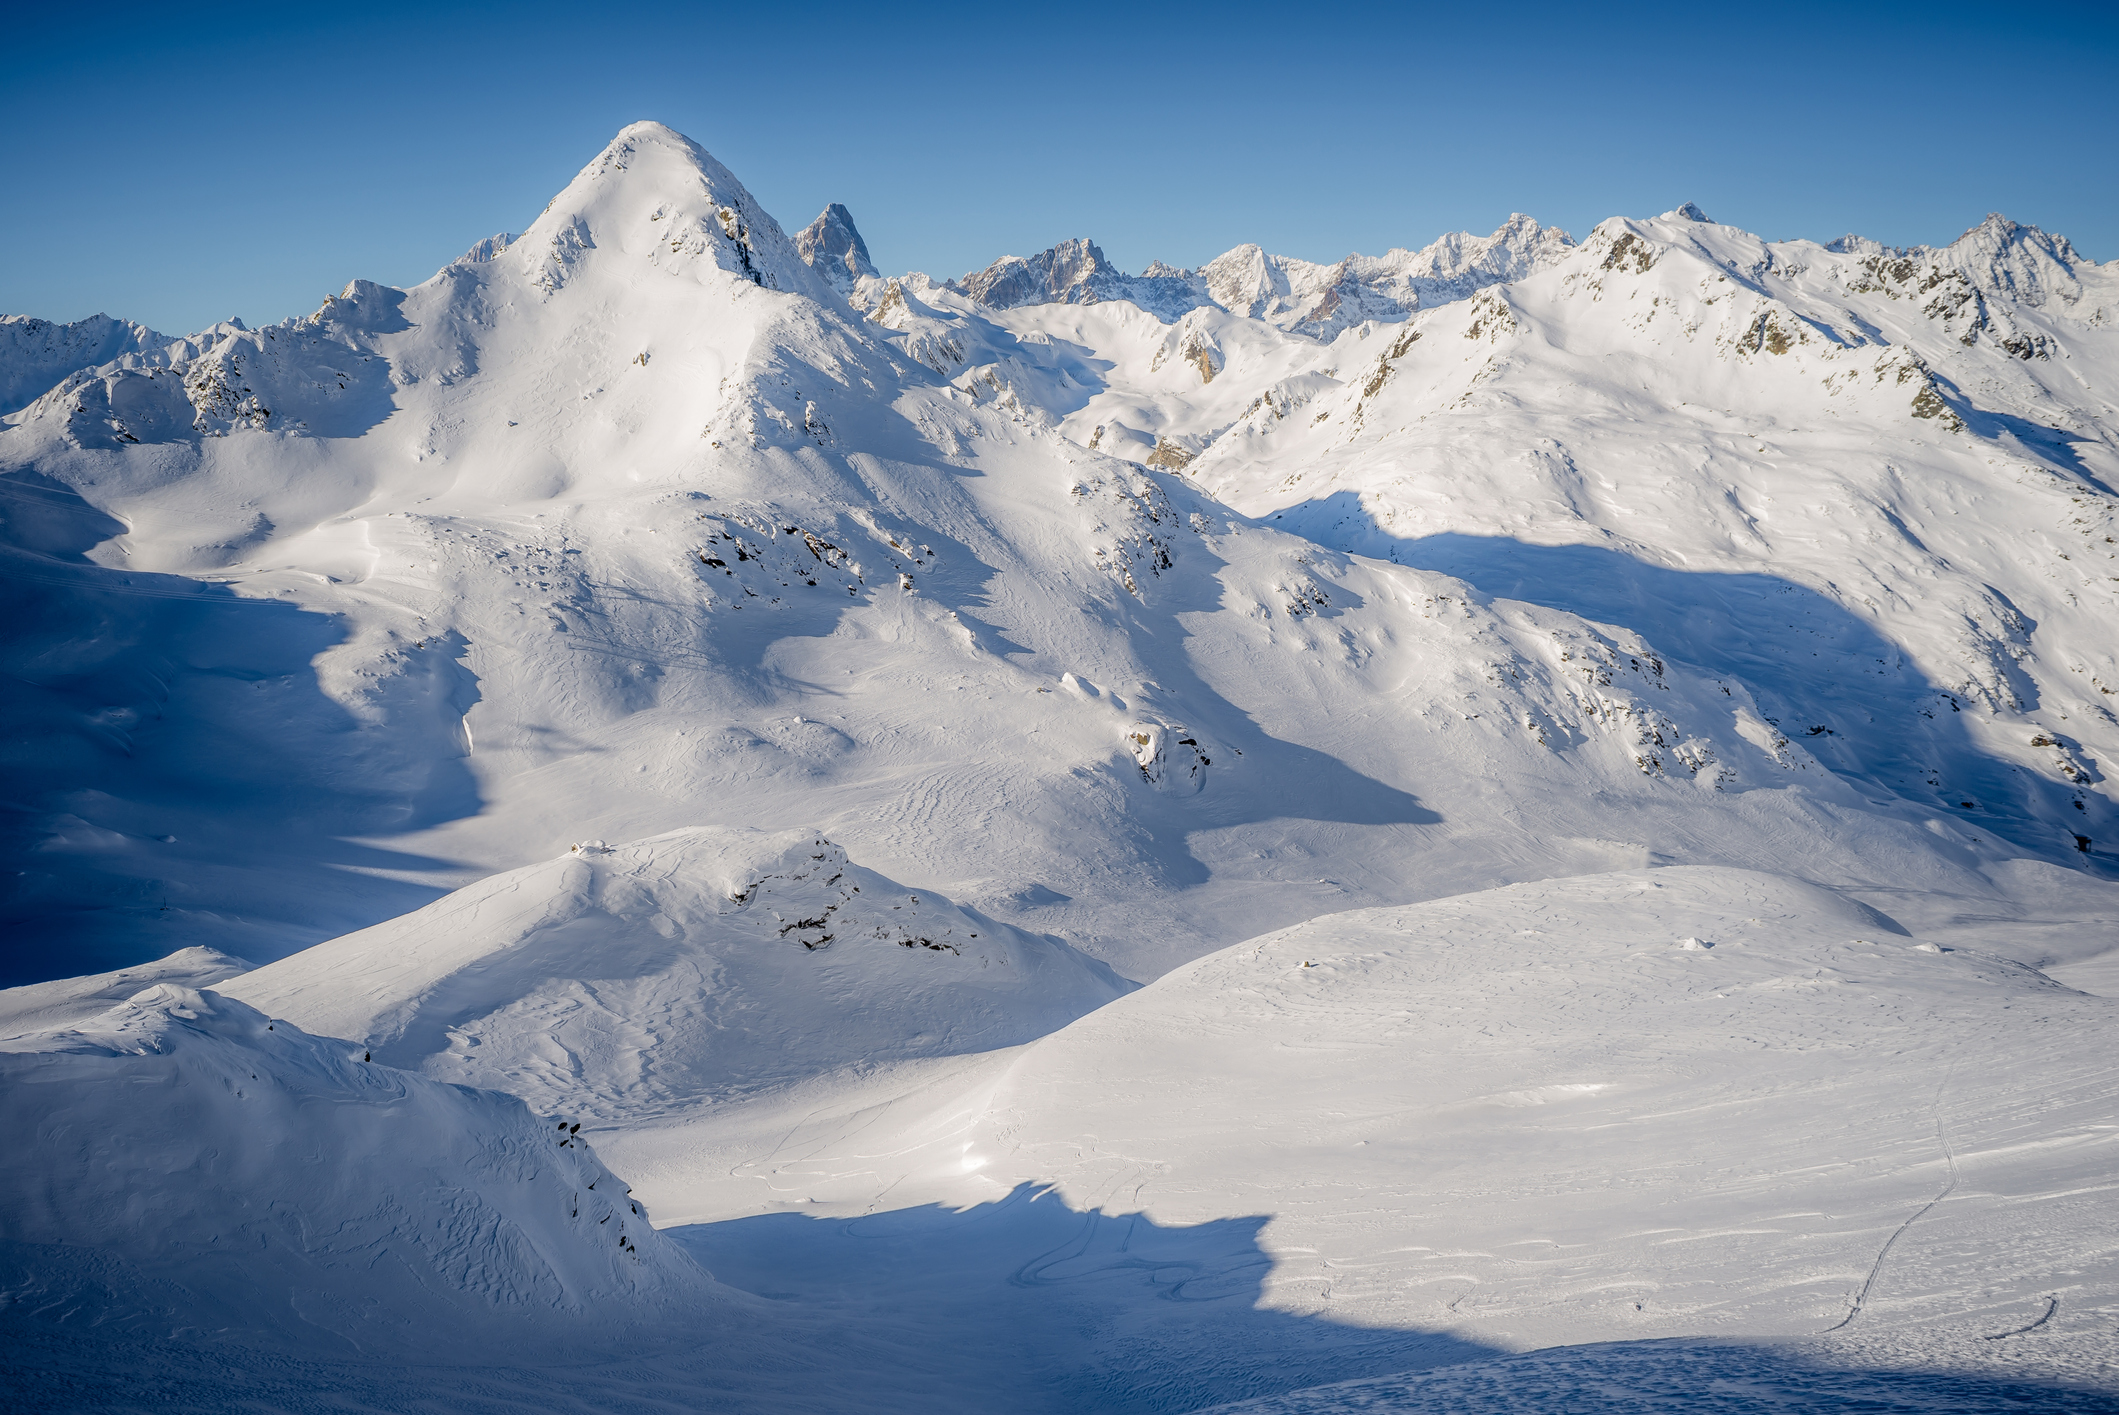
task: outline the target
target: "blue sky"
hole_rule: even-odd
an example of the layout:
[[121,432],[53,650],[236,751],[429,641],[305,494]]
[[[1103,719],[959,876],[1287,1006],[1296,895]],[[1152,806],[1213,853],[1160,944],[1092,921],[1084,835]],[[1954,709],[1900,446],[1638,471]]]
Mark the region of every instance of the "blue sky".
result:
[[0,65],[0,312],[73,319],[102,309],[177,333],[235,313],[255,324],[306,311],[351,276],[414,284],[486,233],[521,229],[624,122],[658,117],[708,146],[792,230],[833,199],[848,204],[882,268],[952,275],[1074,235],[1091,235],[1121,267],[1198,263],[1243,240],[1314,260],[1426,242],[1447,229],[1490,230],[1515,209],[1579,234],[1609,214],[1650,215],[1685,201],[1772,238],[1863,233],[1894,244],[1946,241],[1993,209],[2065,233],[2092,259],[2119,255],[2119,5],[1511,5],[1313,7],[1233,3],[1210,6],[601,6],[67,7],[12,18]]

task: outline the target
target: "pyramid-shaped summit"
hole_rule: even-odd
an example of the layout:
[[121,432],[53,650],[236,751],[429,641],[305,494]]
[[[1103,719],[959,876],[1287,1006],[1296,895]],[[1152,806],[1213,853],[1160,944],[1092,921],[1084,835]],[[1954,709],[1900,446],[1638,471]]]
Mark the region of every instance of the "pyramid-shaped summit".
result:
[[764,288],[822,298],[828,287],[800,257],[792,240],[729,170],[698,144],[660,122],[644,121],[628,125],[560,192],[509,251],[548,292],[566,284],[576,270],[599,260],[595,253],[616,252],[673,272],[715,269]]

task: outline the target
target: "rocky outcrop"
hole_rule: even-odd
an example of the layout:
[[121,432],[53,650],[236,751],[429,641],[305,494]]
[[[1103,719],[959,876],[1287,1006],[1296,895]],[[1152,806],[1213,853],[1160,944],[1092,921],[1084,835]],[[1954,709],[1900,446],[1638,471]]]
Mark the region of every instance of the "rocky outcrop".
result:
[[799,257],[842,294],[850,294],[863,276],[873,277],[878,274],[863,240],[847,208],[840,203],[831,203],[812,224],[794,237]]
[[1125,299],[1169,322],[1209,301],[1205,291],[1194,275],[1157,262],[1140,276],[1129,276],[1111,264],[1092,240],[1078,238],[1062,242],[1031,257],[1005,256],[983,270],[965,275],[950,286],[991,308],[1004,309],[1051,303],[1084,304]]

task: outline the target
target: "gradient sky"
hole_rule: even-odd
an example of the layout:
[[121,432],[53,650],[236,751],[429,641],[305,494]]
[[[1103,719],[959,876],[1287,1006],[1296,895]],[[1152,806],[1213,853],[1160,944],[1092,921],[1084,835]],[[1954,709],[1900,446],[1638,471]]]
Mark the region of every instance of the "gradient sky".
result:
[[484,234],[521,228],[626,121],[656,117],[705,144],[792,230],[834,199],[849,205],[880,267],[950,275],[1084,234],[1130,271],[1156,258],[1193,266],[1244,240],[1312,260],[1425,243],[1448,229],[1490,230],[1515,209],[1581,234],[1607,215],[1652,215],[1691,199],[1716,218],[1777,238],[1859,232],[1893,244],[1946,242],[1993,210],[2067,234],[2092,259],[2119,259],[2119,5],[1778,5],[1126,6],[591,5],[571,5],[294,7],[233,5],[57,7],[11,14],[0,60],[0,311],[69,320],[104,310],[175,334],[235,314],[256,325],[307,311],[352,276],[416,284]]

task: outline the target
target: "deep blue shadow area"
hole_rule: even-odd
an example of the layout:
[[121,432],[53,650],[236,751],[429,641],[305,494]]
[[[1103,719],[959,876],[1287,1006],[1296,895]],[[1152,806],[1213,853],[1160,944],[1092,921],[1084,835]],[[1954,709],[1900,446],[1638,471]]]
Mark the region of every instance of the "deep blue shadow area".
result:
[[2119,1411],[2119,1395],[2107,1390],[1974,1371],[1892,1369],[1887,1362],[1865,1370],[1825,1343],[1780,1344],[1674,1339],[1551,1348],[1310,1395],[1297,1395],[1273,1407],[1274,1415],[1427,1415],[1439,1412],[1487,1415],[1526,1411],[1595,1415],[1638,1415],[1642,1412],[1712,1412],[1716,1415],[1794,1415],[1798,1412],[1860,1412],[1867,1415],[1994,1415],[1998,1412],[2065,1412],[2069,1415]]
[[461,713],[477,700],[476,679],[460,664],[461,644],[437,639],[382,703],[383,723],[362,723],[321,690],[312,661],[343,638],[335,619],[180,576],[119,571],[89,563],[84,552],[125,528],[49,478],[20,474],[0,478],[0,987],[127,966],[201,943],[259,962],[423,904],[440,892],[351,872],[359,868],[434,869],[446,863],[351,843],[346,837],[405,831],[476,811],[479,797],[462,752]]
[[[1342,492],[1286,509],[1277,523],[1329,546],[1459,578],[1487,597],[1524,601],[1634,630],[1659,652],[1712,674],[1740,680],[1779,728],[1873,798],[1896,798],[1941,811],[2047,858],[2108,870],[2119,866],[2110,843],[2119,833],[2119,817],[2101,795],[2040,777],[1984,753],[1965,729],[1966,699],[1930,681],[1897,646],[1827,596],[1772,575],[1675,570],[1593,545],[1542,546],[1505,538],[1447,534],[1404,540],[1378,528],[1354,493]],[[1997,668],[2018,700],[2035,710],[2037,686],[2002,654]],[[2091,861],[2073,847],[2078,833],[2101,846]]]
[[1312,1385],[1473,1360],[1498,1354],[1494,1348],[1433,1332],[1359,1327],[1260,1307],[1272,1261],[1258,1242],[1268,1215],[1224,1218],[1192,1226],[1161,1226],[1143,1214],[1075,1210],[1045,1188],[1024,1183],[998,1201],[958,1211],[934,1204],[848,1219],[781,1213],[671,1230],[721,1281],[787,1306],[788,1319],[873,1336],[904,1350],[951,1396],[933,1402],[936,1410],[1135,1413],[1183,1411]]

